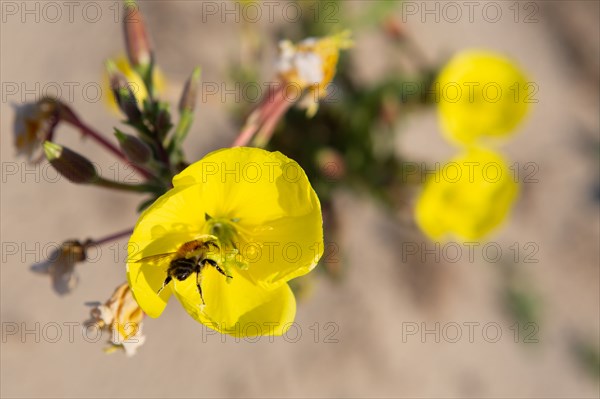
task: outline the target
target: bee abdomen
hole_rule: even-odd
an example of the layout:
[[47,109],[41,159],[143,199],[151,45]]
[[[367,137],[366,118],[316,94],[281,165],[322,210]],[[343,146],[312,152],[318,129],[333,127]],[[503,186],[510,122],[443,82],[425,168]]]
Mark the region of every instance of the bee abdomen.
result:
[[172,261],[169,267],[168,273],[177,279],[177,280],[182,281],[186,279],[191,274],[195,271],[196,263],[195,259],[179,258]]

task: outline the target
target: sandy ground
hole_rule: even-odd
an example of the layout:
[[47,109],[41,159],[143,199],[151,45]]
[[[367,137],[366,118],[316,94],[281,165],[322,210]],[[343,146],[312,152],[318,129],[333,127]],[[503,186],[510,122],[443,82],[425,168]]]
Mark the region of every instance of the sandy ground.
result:
[[[346,191],[337,195],[341,224],[340,246],[345,249],[347,272],[340,283],[316,277],[312,296],[298,305],[298,336],[250,343],[208,334],[173,301],[163,316],[144,323],[148,341],[135,358],[101,353],[106,336],[96,343],[86,341],[76,325],[70,338],[68,323],[80,323],[88,317],[84,302],[104,300],[124,278],[125,242],[104,248],[95,261],[79,267],[80,285],[70,296],[57,297],[43,278],[30,272],[29,267],[63,239],[105,235],[134,224],[137,197],[53,181],[55,176],[48,167],[32,168],[16,157],[12,142],[12,104],[35,99],[48,83],[57,82],[66,97],[69,82],[77,83],[71,103],[90,124],[108,133],[118,120],[100,101],[87,101],[83,86],[99,81],[103,60],[122,51],[121,26],[114,21],[114,2],[96,2],[103,14],[93,24],[76,11],[72,24],[65,15],[58,23],[10,14],[2,1],[1,56],[1,151],[2,167],[1,218],[2,264],[1,271],[1,397],[596,397],[600,394],[598,379],[586,374],[572,355],[570,339],[580,336],[597,345],[600,330],[599,213],[592,189],[598,182],[598,2],[533,2],[535,8],[523,9],[516,24],[509,3],[500,4],[504,16],[496,23],[487,22],[477,11],[472,24],[465,15],[456,23],[404,13],[410,31],[433,59],[470,46],[501,51],[517,59],[539,86],[539,102],[516,138],[502,149],[509,158],[522,165],[535,161],[537,182],[524,184],[522,197],[509,222],[493,238],[506,252],[512,244],[536,243],[538,262],[519,265],[543,307],[535,335],[537,343],[515,343],[511,320],[499,303],[499,264],[485,262],[478,252],[473,262],[464,257],[456,263],[404,256],[401,242],[427,243],[405,216],[399,224],[365,198]],[[222,82],[226,63],[241,58],[237,25],[211,18],[202,24],[202,1],[156,1],[143,4],[152,31],[159,61],[171,85],[166,96],[176,102],[178,89],[194,65],[203,65],[205,82]],[[396,148],[410,159],[442,162],[454,152],[441,138],[433,112],[412,116],[401,128]],[[187,152],[198,156],[229,143],[235,132],[219,99],[203,100]],[[385,46],[378,44],[372,31],[358,36],[353,58],[362,77],[369,80],[385,69]],[[76,131],[61,129],[58,141],[87,153],[109,173],[125,179],[130,171],[116,167],[111,156],[78,139]],[[14,324],[30,334],[4,334]],[[441,342],[433,333],[422,335],[424,329],[435,330],[437,322]],[[7,82],[18,84],[18,92],[9,94]],[[61,335],[55,343],[48,342],[58,326]],[[533,9],[535,21],[523,20]],[[414,336],[406,333],[414,326],[420,330]],[[40,86],[28,95],[24,89]],[[453,343],[457,328],[462,335]]]

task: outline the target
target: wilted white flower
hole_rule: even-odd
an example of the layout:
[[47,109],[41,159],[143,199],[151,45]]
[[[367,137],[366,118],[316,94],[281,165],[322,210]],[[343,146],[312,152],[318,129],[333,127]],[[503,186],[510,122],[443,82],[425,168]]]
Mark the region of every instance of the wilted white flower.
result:
[[50,100],[41,100],[34,103],[27,103],[20,105],[14,105],[15,112],[14,127],[14,144],[17,150],[17,155],[25,155],[28,159],[32,158],[34,153],[41,147],[42,142],[48,139],[55,114],[56,107],[54,102]]
[[117,287],[110,299],[103,305],[96,306],[91,312],[91,319],[86,323],[89,325],[94,324],[99,328],[103,329],[111,333],[111,337],[109,341],[109,346],[104,350],[108,353],[111,353],[120,348],[124,350],[127,356],[133,356],[136,352],[138,347],[142,345],[145,341],[145,337],[142,333],[142,324],[144,313],[135,300],[127,283],[125,283]]
[[315,114],[318,107],[318,100],[327,95],[327,87],[331,82],[335,74],[340,51],[349,48],[352,44],[349,31],[345,31],[339,34],[318,39],[314,38],[308,38],[296,44],[286,40],[279,43],[280,52],[276,67],[281,79],[286,83],[296,85],[300,88],[309,90],[301,104],[308,109],[309,117]]

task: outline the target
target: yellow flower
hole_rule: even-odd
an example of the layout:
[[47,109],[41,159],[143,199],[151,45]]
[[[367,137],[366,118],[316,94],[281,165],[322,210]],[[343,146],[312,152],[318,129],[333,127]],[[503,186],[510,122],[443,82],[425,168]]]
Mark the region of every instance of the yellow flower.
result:
[[[146,314],[158,318],[173,292],[189,314],[198,321],[220,332],[236,336],[282,335],[295,318],[295,299],[286,281],[307,273],[314,268],[323,251],[322,219],[319,201],[304,172],[298,164],[278,152],[270,152],[255,148],[238,147],[216,151],[188,167],[173,179],[174,188],[161,197],[141,215],[131,236],[127,276],[135,298]],[[201,266],[202,270],[197,274],[193,268]],[[177,270],[167,270],[174,265],[179,265]],[[160,255],[172,253],[165,259]]]
[[535,84],[528,81],[522,70],[511,60],[495,53],[484,51],[464,51],[453,57],[440,72],[436,84],[439,105],[438,110],[443,131],[449,139],[460,144],[471,145],[483,139],[498,138],[510,136],[516,127],[524,118],[529,108],[529,103],[535,102]]
[[518,194],[518,187],[503,158],[498,154],[487,149],[471,148],[465,153],[453,159],[428,179],[416,205],[416,220],[421,229],[433,240],[443,240],[452,236],[462,241],[479,240],[500,224],[507,216]]
[[327,96],[327,87],[331,82],[335,74],[340,51],[351,47],[350,31],[345,31],[339,34],[325,37],[320,39],[308,38],[296,44],[286,40],[280,42],[280,57],[277,64],[277,68],[280,76],[285,83],[297,85],[300,90],[308,89],[304,102],[308,109],[309,117],[316,113],[319,99]]
[[119,348],[123,349],[128,356],[134,355],[139,347],[145,342],[145,336],[142,335],[142,324],[144,313],[133,298],[130,288],[126,282],[117,287],[109,300],[103,305],[95,307],[91,312],[91,318],[86,324],[88,325],[95,324],[98,328],[108,330],[111,334],[110,345],[105,351],[110,353]]
[[[143,82],[139,75],[133,70],[125,56],[119,56],[114,61],[118,71],[122,73],[129,83],[129,86],[132,90],[141,109],[142,102],[147,98],[148,94]],[[117,113],[119,113],[119,108],[112,93],[108,74],[105,72],[104,77],[103,75],[104,98],[108,106]],[[164,75],[157,66],[154,66],[153,73],[154,92],[159,96],[165,89],[166,85]]]

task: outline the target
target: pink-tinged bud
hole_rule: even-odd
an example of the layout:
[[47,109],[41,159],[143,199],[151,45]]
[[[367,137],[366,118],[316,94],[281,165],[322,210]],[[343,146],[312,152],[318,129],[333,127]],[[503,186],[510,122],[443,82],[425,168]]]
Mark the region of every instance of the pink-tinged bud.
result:
[[47,141],[43,145],[46,157],[50,163],[57,171],[61,175],[73,183],[82,184],[86,184],[94,182],[98,177],[95,167],[88,159],[73,151],[67,148],[51,142]]
[[151,65],[153,57],[152,50],[147,33],[144,20],[142,14],[136,1],[132,0],[125,0],[124,5],[124,16],[123,23],[126,49],[130,64],[134,69],[141,68],[145,69]]
[[195,108],[197,95],[200,84],[201,78],[201,69],[197,66],[190,77],[187,81],[184,88],[179,104],[179,111],[182,112],[186,111],[193,112]]

